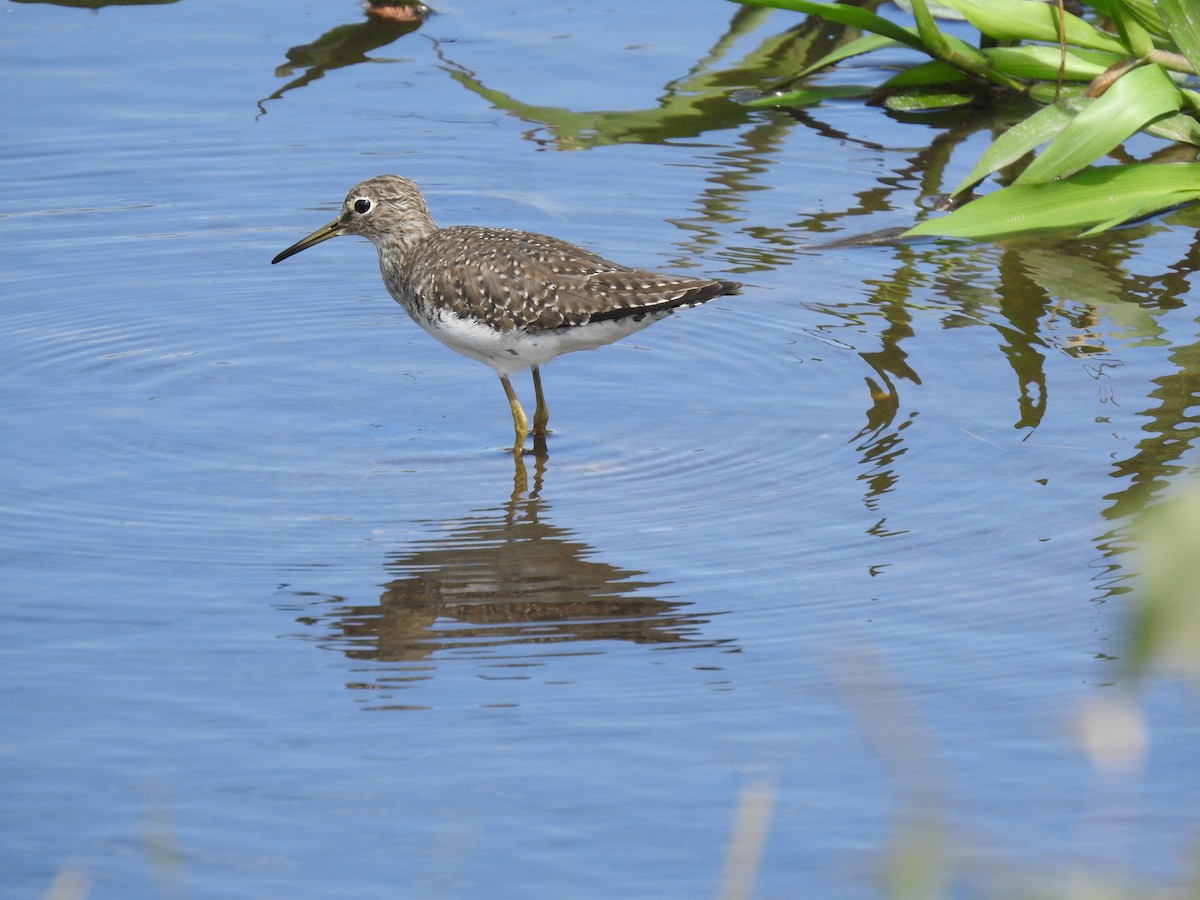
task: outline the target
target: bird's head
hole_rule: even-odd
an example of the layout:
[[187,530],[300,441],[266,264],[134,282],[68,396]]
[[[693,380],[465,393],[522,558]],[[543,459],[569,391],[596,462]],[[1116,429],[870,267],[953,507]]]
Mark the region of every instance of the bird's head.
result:
[[342,235],[359,235],[367,238],[380,249],[390,247],[401,251],[410,244],[424,237],[437,228],[415,183],[408,179],[393,175],[381,175],[359,183],[348,192],[338,216],[331,222],[281,252],[271,260],[274,264],[326,240]]

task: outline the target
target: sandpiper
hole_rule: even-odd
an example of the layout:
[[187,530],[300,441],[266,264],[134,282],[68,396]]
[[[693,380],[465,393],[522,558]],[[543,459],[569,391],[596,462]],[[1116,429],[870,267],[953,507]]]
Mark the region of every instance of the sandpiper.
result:
[[328,239],[347,234],[364,236],[376,246],[385,287],[417,324],[454,351],[486,364],[498,374],[510,405],[515,431],[514,453],[522,453],[531,426],[510,382],[512,373],[531,368],[537,403],[533,420],[534,452],[544,454],[548,420],[539,367],[562,353],[602,346],[633,333],[678,310],[738,291],[738,282],[650,272],[621,265],[554,237],[518,230],[470,226],[437,228],[415,183],[400,176],[381,175],[356,184],[349,192],[336,219],[276,255],[273,264]]

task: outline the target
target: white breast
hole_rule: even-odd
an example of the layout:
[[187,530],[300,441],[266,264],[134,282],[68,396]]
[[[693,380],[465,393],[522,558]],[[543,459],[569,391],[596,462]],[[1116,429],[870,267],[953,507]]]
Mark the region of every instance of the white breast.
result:
[[529,333],[518,329],[506,332],[497,331],[480,322],[464,318],[445,310],[435,310],[428,316],[420,314],[413,315],[414,320],[431,335],[457,352],[487,365],[501,375],[507,376],[535,365],[541,365],[564,353],[594,348],[608,344],[641,330],[666,314],[646,315],[635,321],[630,317],[564,328],[546,332]]

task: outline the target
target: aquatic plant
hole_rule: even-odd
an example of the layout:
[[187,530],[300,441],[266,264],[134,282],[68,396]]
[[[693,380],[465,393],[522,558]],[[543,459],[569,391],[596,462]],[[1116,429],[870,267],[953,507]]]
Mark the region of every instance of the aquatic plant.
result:
[[[944,236],[977,239],[1040,231],[1096,232],[1200,198],[1200,163],[1193,162],[1200,142],[1200,93],[1194,87],[1200,65],[1200,11],[1191,0],[1095,0],[1057,4],[1030,0],[940,0],[936,7],[927,0],[909,0],[914,25],[904,26],[863,7],[806,0],[735,0],[742,4],[791,10],[836,22],[862,33],[745,103],[752,107],[800,108],[834,98],[860,97],[896,111],[937,110],[956,106],[993,104],[1016,97],[1028,103],[1024,118],[1001,132],[947,197],[948,215],[930,217],[905,232],[905,236]],[[854,57],[900,47],[924,56],[880,83],[872,85],[826,83],[824,73]],[[1156,139],[1151,158],[1120,165],[1098,165],[1139,133]],[[1003,182],[1001,188],[974,199],[974,188],[993,175]],[[973,44],[951,33],[969,27],[978,33]],[[961,20],[953,25],[939,24],[938,17]],[[1192,161],[1177,162],[1181,146]]]

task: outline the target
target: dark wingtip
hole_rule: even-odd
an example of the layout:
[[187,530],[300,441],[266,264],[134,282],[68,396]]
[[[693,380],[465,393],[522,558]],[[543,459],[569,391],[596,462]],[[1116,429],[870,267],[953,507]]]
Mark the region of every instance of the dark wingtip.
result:
[[743,285],[739,282],[723,280],[714,280],[689,293],[680,305],[695,305],[709,301],[723,295],[731,295],[739,293]]
[[617,307],[589,315],[588,321],[620,320],[629,316],[637,320],[647,315],[668,314],[674,310],[692,307],[708,302],[719,296],[738,293],[743,284],[737,282],[722,280],[715,280],[707,282],[699,282],[693,287],[682,292],[677,296],[655,303]]

